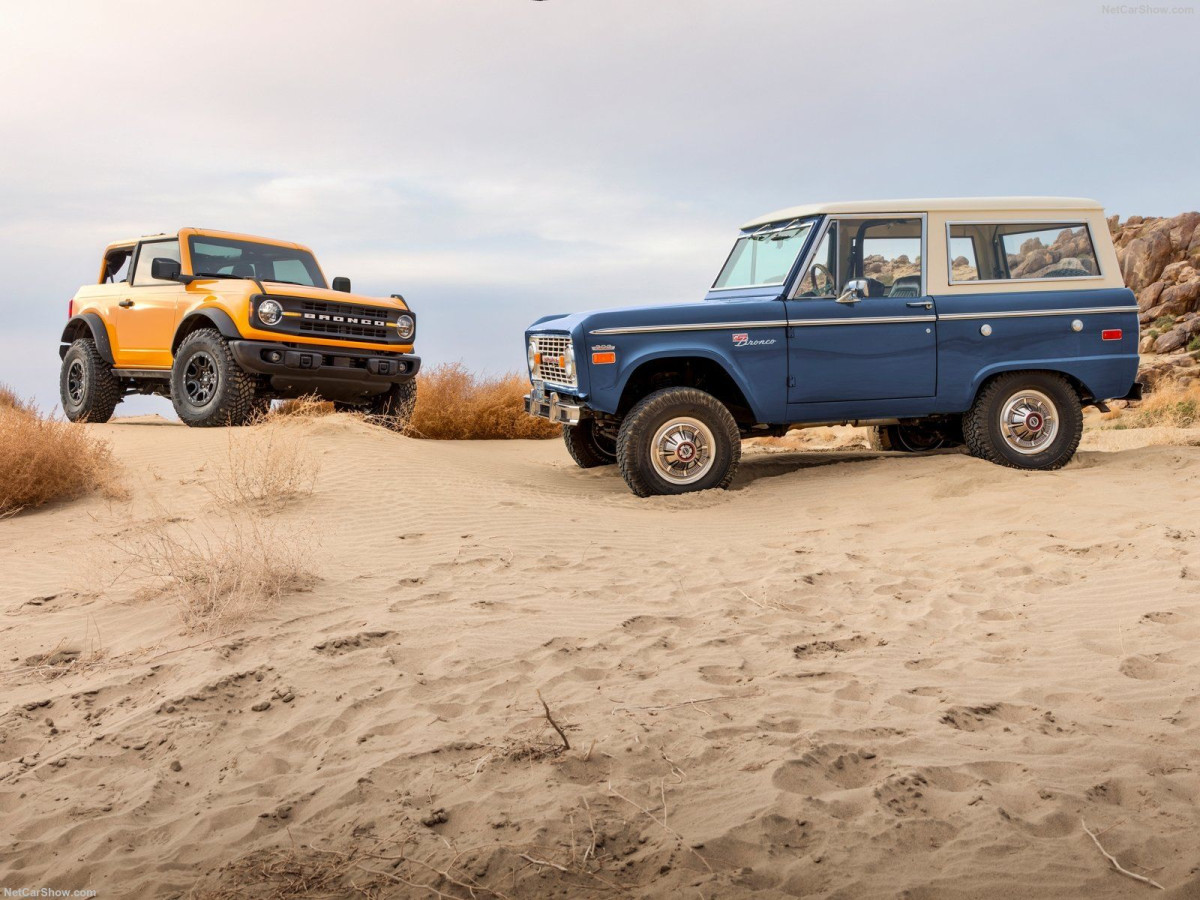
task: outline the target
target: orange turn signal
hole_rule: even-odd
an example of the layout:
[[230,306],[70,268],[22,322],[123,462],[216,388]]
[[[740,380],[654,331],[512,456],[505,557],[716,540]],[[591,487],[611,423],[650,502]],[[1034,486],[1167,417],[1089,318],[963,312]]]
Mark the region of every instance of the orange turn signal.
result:
[[606,364],[614,364],[616,360],[615,352],[608,351],[610,352],[594,352],[592,355],[592,363],[597,365]]
[[534,359],[535,365],[541,365],[542,361],[542,355],[539,351],[534,354]]

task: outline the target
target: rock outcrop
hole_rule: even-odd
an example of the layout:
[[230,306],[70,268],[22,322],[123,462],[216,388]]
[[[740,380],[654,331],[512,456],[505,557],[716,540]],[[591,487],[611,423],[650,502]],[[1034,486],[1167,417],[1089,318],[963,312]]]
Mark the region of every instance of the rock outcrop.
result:
[[1170,218],[1147,218],[1132,215],[1123,223],[1114,215],[1108,220],[1125,284],[1136,294],[1142,324],[1141,353],[1155,355],[1154,359],[1145,361],[1138,378],[1149,385],[1166,378],[1195,377],[1200,356],[1200,212],[1187,212]]

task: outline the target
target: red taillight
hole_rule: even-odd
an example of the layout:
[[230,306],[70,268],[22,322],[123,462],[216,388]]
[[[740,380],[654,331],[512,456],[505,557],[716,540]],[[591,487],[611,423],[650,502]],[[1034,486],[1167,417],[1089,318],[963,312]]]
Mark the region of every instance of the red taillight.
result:
[[74,301],[72,297],[68,304],[68,318],[72,318],[73,316]]
[[1123,335],[1122,329],[1106,329],[1101,332],[1102,341],[1114,341],[1121,340]]

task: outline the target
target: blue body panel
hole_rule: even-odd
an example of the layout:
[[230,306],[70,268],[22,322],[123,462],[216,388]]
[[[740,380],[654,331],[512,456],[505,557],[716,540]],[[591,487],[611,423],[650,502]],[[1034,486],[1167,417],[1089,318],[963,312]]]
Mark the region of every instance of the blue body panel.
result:
[[[998,372],[1025,369],[1046,369],[1072,376],[1097,400],[1126,395],[1134,381],[1138,366],[1138,318],[1134,293],[1125,288],[1004,293],[957,294],[934,298],[939,319],[937,323],[939,371],[936,412],[960,412],[969,407],[982,381]],[[952,316],[1018,311],[1056,312],[1052,315],[1032,317],[993,317],[956,319]],[[1101,332],[1107,329],[1121,329],[1120,341],[1102,341]],[[1085,310],[1123,307],[1132,311],[1094,313]],[[987,324],[992,333],[985,337],[980,330]],[[1079,332],[1071,328],[1076,320],[1083,325]]]
[[[573,340],[579,381],[574,390],[547,383],[545,388],[578,397],[589,409],[610,414],[621,413],[623,392],[638,369],[661,359],[705,359],[721,366],[745,396],[757,424],[779,425],[863,419],[910,418],[966,412],[985,378],[1003,371],[1033,369],[1060,372],[1076,380],[1085,397],[1100,400],[1127,395],[1133,385],[1138,365],[1138,322],[1134,295],[1125,288],[996,292],[981,284],[977,293],[918,297],[868,297],[849,305],[827,298],[786,299],[788,285],[712,292],[701,302],[602,310],[542,318],[525,334],[569,334]],[[592,352],[615,351],[616,364],[591,364]],[[1102,330],[1121,329],[1120,340],[1102,340]]]

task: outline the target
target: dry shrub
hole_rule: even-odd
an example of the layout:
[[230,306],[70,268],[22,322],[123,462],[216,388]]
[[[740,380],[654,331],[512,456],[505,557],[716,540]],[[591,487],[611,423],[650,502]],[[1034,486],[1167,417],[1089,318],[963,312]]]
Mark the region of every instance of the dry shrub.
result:
[[230,430],[226,460],[217,467],[216,479],[207,488],[221,504],[235,507],[252,506],[264,509],[279,508],[291,500],[313,494],[319,463],[298,436],[289,432],[288,427],[282,420],[271,419],[254,429]]
[[530,390],[528,380],[515,373],[495,377],[481,376],[468,371],[460,362],[436,366],[418,377],[417,400],[408,431],[414,437],[437,440],[543,439],[559,436],[561,427],[525,414],[522,397]]
[[142,576],[157,593],[177,603],[183,623],[189,630],[222,634],[275,604],[285,595],[310,588],[316,577],[305,567],[310,548],[295,530],[284,531],[252,518],[227,519],[223,531],[216,528],[162,530],[142,536],[123,548],[129,557],[129,570]]
[[1146,396],[1137,411],[1137,424],[1141,426],[1165,426],[1181,428],[1190,428],[1200,423],[1200,381],[1193,381],[1186,386],[1178,381],[1159,382],[1152,393]]
[[282,401],[270,410],[265,417],[267,420],[293,418],[312,418],[330,415],[336,412],[333,402],[323,400],[317,395],[306,395],[299,398]]
[[33,407],[23,402],[8,389],[0,386],[0,517],[11,515],[23,509],[37,507],[53,501],[72,499],[96,490],[113,499],[125,496],[116,479],[116,470],[108,443],[91,436],[83,426],[44,417]]

